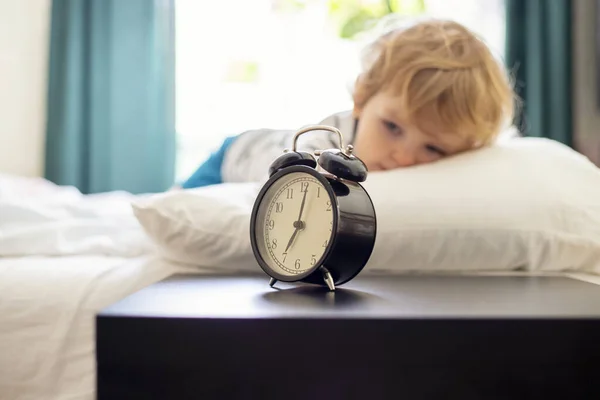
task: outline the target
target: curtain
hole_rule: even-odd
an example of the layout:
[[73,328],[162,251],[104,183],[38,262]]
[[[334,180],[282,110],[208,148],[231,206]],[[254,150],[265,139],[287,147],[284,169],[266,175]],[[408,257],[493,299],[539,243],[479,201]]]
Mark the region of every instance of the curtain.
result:
[[571,39],[572,19],[571,0],[506,0],[506,63],[515,78],[517,92],[522,101],[520,113],[516,122],[525,136],[548,137],[573,147],[572,122]]
[[174,182],[176,138],[175,133],[175,115],[174,0],[52,0],[46,144],[45,177],[60,185],[73,185],[86,194],[116,190],[124,190],[133,193],[146,193],[164,191]]

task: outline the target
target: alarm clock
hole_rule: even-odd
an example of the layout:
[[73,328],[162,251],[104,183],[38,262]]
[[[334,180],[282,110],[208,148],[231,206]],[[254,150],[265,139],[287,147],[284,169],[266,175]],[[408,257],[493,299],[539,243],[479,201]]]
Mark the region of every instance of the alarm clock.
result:
[[[376,238],[376,215],[374,206],[368,193],[361,184],[367,177],[367,167],[353,152],[352,144],[344,147],[342,133],[336,128],[325,125],[312,125],[295,132],[291,151],[285,148],[282,154],[271,163],[268,172],[268,180],[261,188],[253,205],[250,224],[250,236],[253,253],[262,270],[270,277],[269,285],[273,287],[277,281],[288,282],[301,282],[326,286],[332,291],[357,276],[362,270],[371,256]],[[329,131],[338,135],[340,148],[317,150],[312,153],[296,150],[298,136],[310,131]]]

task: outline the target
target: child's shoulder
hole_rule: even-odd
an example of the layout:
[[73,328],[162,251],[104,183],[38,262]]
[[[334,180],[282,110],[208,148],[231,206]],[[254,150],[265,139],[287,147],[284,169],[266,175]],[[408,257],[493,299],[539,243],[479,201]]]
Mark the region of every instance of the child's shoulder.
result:
[[345,137],[349,135],[353,135],[354,131],[354,118],[351,110],[347,110],[332,114],[323,119],[319,124],[332,126],[338,128],[342,133]]
[[[299,127],[295,129],[282,129],[264,128],[245,131],[237,136],[226,152],[222,170],[227,181],[252,180],[257,180],[268,168],[273,159],[282,153],[285,148],[291,149],[293,144],[293,138]],[[297,149],[310,152],[339,146],[338,136],[329,131],[322,132],[309,132],[299,137],[297,141]],[[328,116],[317,124],[334,126],[342,132],[345,144],[352,143],[353,127],[353,121],[351,112],[343,111]]]
[[[245,131],[238,135],[236,140],[237,147],[250,148],[256,148],[275,147],[281,150],[285,148],[291,148],[294,134],[300,127],[294,129],[288,128],[284,129],[264,128]],[[316,124],[332,126],[340,130],[343,136],[345,144],[352,141],[354,133],[354,120],[351,111],[342,111],[329,115]],[[307,146],[308,150],[316,149],[329,144],[336,146],[338,145],[338,139],[336,135],[330,132],[314,133],[310,132],[298,138],[298,146]]]
[[[342,134],[344,147],[354,142],[354,138],[356,125],[356,121],[351,111],[347,110],[330,115],[319,123],[321,125],[327,125],[339,129]],[[330,133],[328,136],[331,147],[339,147],[339,140],[336,134]]]

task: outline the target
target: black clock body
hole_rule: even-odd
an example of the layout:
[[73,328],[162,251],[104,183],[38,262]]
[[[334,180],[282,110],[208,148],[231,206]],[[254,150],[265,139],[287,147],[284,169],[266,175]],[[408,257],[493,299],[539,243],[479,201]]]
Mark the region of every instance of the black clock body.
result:
[[[316,169],[305,165],[293,165],[281,169],[274,173],[260,190],[252,211],[250,225],[250,234],[252,249],[258,263],[265,273],[275,280],[286,282],[303,282],[320,285],[325,285],[323,278],[323,270],[328,271],[337,287],[351,280],[359,274],[367,263],[373,251],[377,230],[375,208],[366,190],[357,182],[343,179],[325,172],[320,172]],[[308,174],[318,180],[326,190],[334,208],[332,234],[329,244],[318,263],[303,273],[294,276],[284,275],[269,266],[257,243],[263,238],[257,236],[258,229],[256,229],[258,211],[269,188],[286,175],[297,172]]]

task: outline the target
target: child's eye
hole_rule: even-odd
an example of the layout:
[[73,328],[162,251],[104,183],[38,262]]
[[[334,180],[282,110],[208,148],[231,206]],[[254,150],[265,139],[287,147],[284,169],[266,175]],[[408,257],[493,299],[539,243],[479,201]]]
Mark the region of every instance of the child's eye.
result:
[[396,135],[398,135],[402,133],[402,128],[393,122],[385,120],[383,120],[383,123],[387,130]]
[[446,155],[447,153],[443,150],[436,146],[432,145],[427,145],[425,146],[427,150],[427,151],[438,155],[442,157]]

